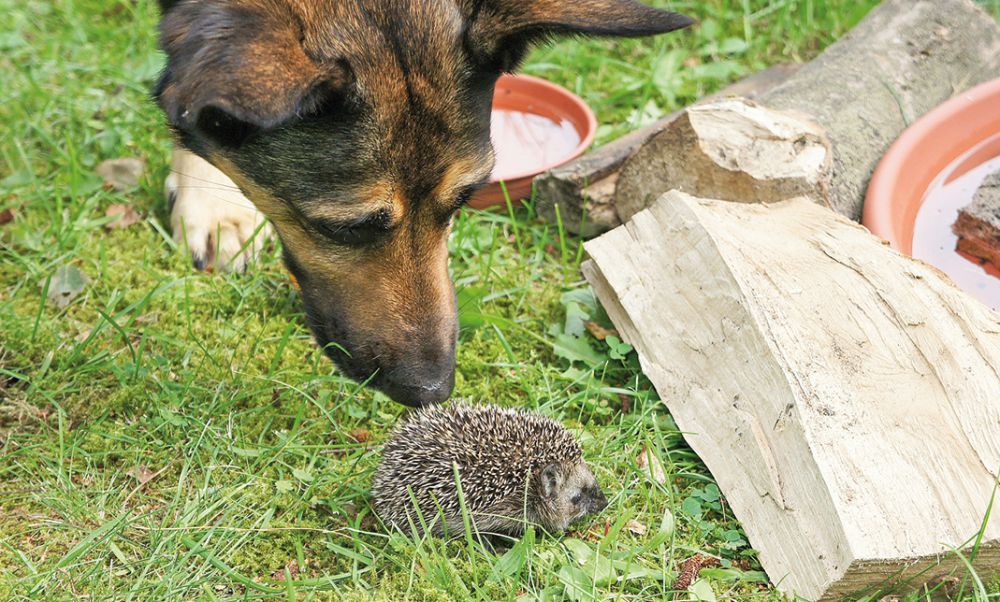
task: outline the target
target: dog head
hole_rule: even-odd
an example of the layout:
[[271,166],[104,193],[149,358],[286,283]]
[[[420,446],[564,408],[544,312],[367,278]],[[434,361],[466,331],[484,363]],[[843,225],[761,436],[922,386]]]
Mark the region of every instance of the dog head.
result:
[[453,388],[457,318],[456,301],[447,266],[447,241],[454,214],[488,178],[494,163],[490,139],[491,102],[496,78],[517,66],[533,42],[558,33],[641,37],[690,25],[687,17],[654,9],[633,0],[162,0],[161,41],[169,60],[155,95],[183,144],[228,174],[273,224],[282,241],[286,263],[300,286],[309,325],[319,342],[347,375],[367,382],[405,405],[422,405],[446,400]]

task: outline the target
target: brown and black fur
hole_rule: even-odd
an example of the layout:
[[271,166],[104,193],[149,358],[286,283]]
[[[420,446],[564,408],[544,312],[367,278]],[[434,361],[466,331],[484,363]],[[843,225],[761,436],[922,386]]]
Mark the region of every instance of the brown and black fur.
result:
[[282,241],[286,263],[300,285],[309,324],[319,342],[350,377],[368,381],[401,403],[420,405],[446,400],[453,386],[457,315],[454,292],[448,273],[446,244],[453,215],[489,176],[494,162],[489,134],[491,101],[496,77],[515,68],[532,43],[554,33],[635,36],[665,32],[691,24],[688,18],[626,0],[164,0],[161,33],[168,64],[155,95],[183,144],[230,176],[273,224]]

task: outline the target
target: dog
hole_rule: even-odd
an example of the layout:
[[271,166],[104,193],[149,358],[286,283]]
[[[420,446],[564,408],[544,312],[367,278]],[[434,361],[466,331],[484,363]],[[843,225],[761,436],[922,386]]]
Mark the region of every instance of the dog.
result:
[[514,71],[534,44],[556,35],[645,36],[681,29],[694,22],[686,16],[653,8],[634,0],[161,0],[160,42],[168,61],[153,95],[178,140],[167,182],[175,238],[186,243],[196,267],[243,267],[272,228],[281,241],[284,262],[300,288],[307,323],[317,341],[345,374],[382,391],[399,403],[417,407],[447,400],[454,386],[457,306],[447,263],[447,242],[454,215],[490,176],[495,161],[490,139],[491,105],[495,82],[502,73]]

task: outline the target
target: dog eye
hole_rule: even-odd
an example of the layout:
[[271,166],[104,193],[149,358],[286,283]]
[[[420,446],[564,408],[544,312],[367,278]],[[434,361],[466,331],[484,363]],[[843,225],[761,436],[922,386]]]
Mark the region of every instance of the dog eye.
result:
[[391,229],[389,213],[384,211],[380,211],[361,220],[352,222],[341,222],[322,220],[314,222],[317,229],[326,237],[340,244],[347,246],[361,246],[375,243],[389,233]]

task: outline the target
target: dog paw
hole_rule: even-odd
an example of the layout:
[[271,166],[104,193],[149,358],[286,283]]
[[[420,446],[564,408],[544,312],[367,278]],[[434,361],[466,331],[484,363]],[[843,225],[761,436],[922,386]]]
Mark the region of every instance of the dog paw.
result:
[[170,173],[165,182],[165,193],[170,204],[173,238],[190,252],[195,268],[201,270],[243,271],[272,235],[271,227],[263,216],[227,176],[203,159],[187,151],[175,149]]

